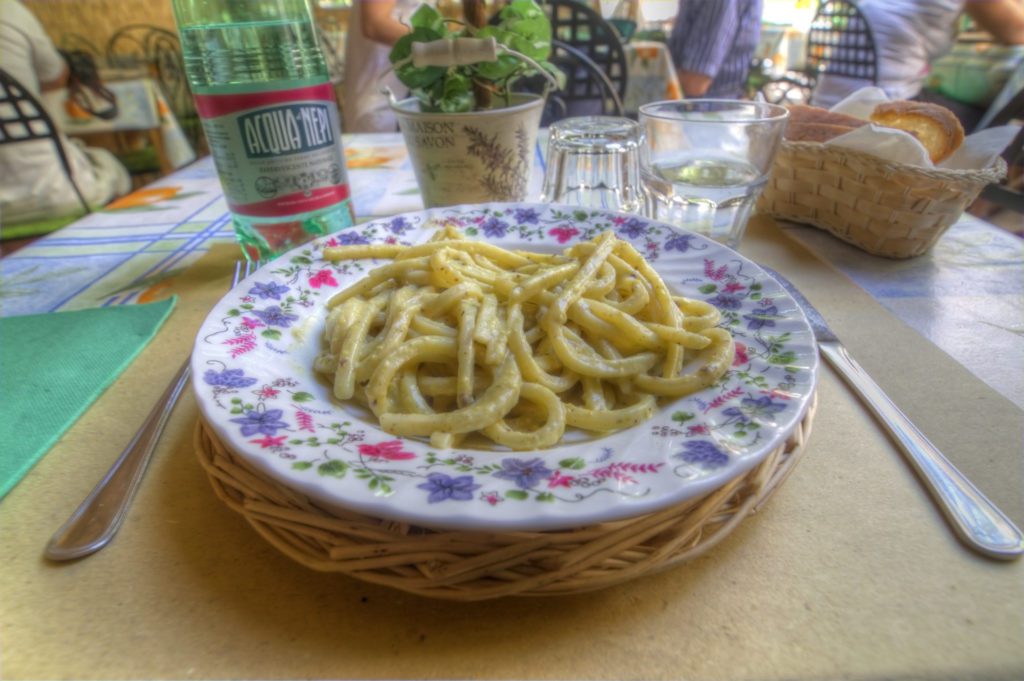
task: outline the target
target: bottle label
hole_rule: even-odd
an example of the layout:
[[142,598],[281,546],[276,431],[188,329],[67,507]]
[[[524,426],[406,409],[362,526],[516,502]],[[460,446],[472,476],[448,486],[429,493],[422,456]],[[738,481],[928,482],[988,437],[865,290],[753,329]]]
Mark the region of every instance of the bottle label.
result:
[[233,213],[255,217],[285,217],[328,207],[349,198],[349,186],[340,135],[340,119],[333,89],[329,82],[317,85],[292,89],[238,94],[196,94],[195,100],[229,207]]

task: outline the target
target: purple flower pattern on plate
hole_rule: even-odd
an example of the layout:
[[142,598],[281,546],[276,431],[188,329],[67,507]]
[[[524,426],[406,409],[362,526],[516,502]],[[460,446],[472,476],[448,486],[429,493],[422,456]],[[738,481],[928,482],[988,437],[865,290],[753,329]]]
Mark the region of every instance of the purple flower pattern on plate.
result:
[[[734,467],[768,449],[801,414],[813,391],[817,362],[811,334],[781,289],[749,261],[701,237],[632,215],[531,204],[495,204],[439,209],[368,222],[311,243],[258,272],[248,290],[228,297],[210,316],[197,343],[198,397],[205,414],[238,435],[232,443],[246,457],[268,458],[279,480],[357,509],[386,500],[396,517],[444,526],[530,528],[552,512],[560,519],[544,526],[576,526],[596,517],[623,517],[681,499],[680,490],[729,478]],[[737,349],[734,365],[718,385],[662,407],[653,419],[629,431],[592,441],[583,440],[540,452],[436,451],[423,441],[395,437],[334,404],[314,377],[295,373],[317,339],[294,345],[289,330],[304,327],[330,295],[355,281],[381,261],[324,262],[323,247],[377,243],[420,243],[443,225],[463,229],[468,238],[483,239],[508,247],[557,251],[610,230],[633,245],[680,294],[717,305],[723,314],[720,324],[733,332]]]

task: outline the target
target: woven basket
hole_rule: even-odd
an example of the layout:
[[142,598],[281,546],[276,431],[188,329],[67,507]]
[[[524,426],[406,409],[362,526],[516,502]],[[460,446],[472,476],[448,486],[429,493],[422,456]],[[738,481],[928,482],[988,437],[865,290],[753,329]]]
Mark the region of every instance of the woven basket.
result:
[[927,168],[888,162],[870,154],[809,142],[783,142],[775,161],[769,181],[757,204],[758,212],[777,218],[804,223],[817,227],[871,254],[893,258],[908,258],[924,254],[959,217],[987,184],[1001,181],[1007,167],[1001,159],[995,167],[976,171]]
[[296,561],[315,570],[341,572],[361,580],[428,597],[461,601],[474,601],[507,596],[545,596],[583,592],[610,586],[679,564],[702,555],[733,530],[741,520],[757,510],[791,472],[809,434],[818,399],[815,395],[802,421],[785,443],[777,447],[754,469],[705,496],[648,515],[564,531],[520,532],[435,531],[352,513],[325,510],[301,494],[273,482],[227,449],[200,418],[194,440],[198,456],[219,498],[244,517],[273,546]]

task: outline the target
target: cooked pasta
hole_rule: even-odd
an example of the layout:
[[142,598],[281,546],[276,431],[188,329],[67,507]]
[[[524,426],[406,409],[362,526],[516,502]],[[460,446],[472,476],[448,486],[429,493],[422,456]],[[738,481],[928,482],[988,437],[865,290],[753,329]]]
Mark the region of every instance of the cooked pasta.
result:
[[475,433],[516,451],[556,446],[569,427],[602,434],[628,428],[652,417],[660,397],[677,398],[714,384],[732,364],[734,345],[730,332],[715,326],[721,314],[709,303],[672,295],[653,267],[630,245],[608,232],[556,255],[506,250],[492,244],[466,239],[449,227],[417,246],[365,245],[326,248],[324,258],[333,261],[364,258],[391,259],[330,299],[322,347],[314,368],[331,382],[336,399],[357,401],[370,409],[384,430],[395,435],[429,438],[435,447],[453,447]]

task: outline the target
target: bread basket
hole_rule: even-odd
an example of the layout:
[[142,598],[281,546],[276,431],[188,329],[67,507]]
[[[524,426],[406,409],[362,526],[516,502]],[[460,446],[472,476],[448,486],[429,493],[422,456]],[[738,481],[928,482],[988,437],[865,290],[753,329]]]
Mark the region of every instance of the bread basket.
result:
[[815,226],[871,254],[892,258],[911,258],[927,252],[988,184],[998,182],[1006,175],[1006,163],[1001,159],[989,168],[977,170],[955,170],[915,166],[891,162],[867,153],[814,142],[785,142],[780,147],[767,185],[758,202],[758,213]]

